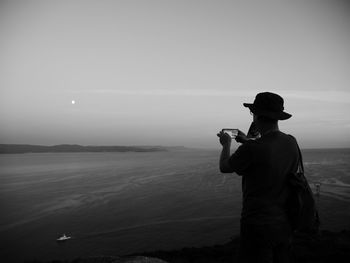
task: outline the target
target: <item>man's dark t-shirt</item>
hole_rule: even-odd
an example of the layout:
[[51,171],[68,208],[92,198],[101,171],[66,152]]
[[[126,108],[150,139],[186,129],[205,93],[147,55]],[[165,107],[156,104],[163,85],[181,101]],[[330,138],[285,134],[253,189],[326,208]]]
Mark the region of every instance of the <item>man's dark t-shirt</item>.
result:
[[287,221],[285,202],[288,194],[287,183],[287,177],[289,173],[297,170],[299,155],[297,145],[294,138],[279,131],[273,131],[258,139],[249,141],[241,145],[230,158],[229,162],[234,172],[242,176],[243,206],[241,218],[242,222],[250,224],[256,224],[260,225],[271,224],[286,223]]

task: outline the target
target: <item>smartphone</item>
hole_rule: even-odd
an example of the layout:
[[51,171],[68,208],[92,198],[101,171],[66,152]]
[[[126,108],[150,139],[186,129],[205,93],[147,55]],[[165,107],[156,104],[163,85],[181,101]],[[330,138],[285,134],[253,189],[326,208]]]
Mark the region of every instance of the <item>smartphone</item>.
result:
[[221,130],[223,131],[221,132],[228,133],[226,134],[230,135],[231,138],[236,138],[236,137],[238,134],[238,129],[225,128]]

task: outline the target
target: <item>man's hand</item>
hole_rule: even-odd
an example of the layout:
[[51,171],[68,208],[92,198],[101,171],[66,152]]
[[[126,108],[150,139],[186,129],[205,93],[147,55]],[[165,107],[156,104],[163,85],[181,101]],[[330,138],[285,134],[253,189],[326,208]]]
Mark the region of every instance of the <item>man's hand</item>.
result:
[[230,146],[231,144],[231,142],[232,140],[230,135],[222,131],[220,131],[217,135],[219,138],[220,144],[223,146]]
[[248,141],[249,139],[242,131],[238,130],[238,134],[235,139],[236,141],[240,143],[244,143]]

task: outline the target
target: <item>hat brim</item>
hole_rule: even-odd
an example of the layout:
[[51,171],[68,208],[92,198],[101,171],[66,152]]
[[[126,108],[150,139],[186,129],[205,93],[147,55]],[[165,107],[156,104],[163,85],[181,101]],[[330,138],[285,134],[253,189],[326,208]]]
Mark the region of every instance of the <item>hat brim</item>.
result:
[[254,104],[250,103],[243,103],[244,107],[245,107],[249,108],[251,112],[255,114],[260,116],[264,116],[272,119],[279,120],[284,120],[288,119],[293,116],[292,115],[286,112],[282,111],[283,112],[278,112],[263,110],[256,107],[255,106]]

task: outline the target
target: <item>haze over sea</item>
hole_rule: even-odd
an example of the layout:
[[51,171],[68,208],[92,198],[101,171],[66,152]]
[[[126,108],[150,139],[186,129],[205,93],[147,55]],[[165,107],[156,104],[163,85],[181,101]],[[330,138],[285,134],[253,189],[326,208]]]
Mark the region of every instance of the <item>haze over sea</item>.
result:
[[[177,249],[188,246],[201,246],[225,243],[238,234],[241,203],[241,178],[235,174],[220,174],[218,167],[219,150],[201,150],[177,149],[165,152],[87,153],[58,153],[6,154],[0,155],[0,202],[1,207],[0,228],[0,257],[3,262],[17,262],[34,259],[44,260],[63,259],[101,255],[121,255],[145,251]],[[321,194],[315,197],[319,207],[323,229],[334,230],[350,229],[350,149],[319,149],[317,150],[303,150],[306,174],[313,189],[316,183],[321,183]],[[57,244],[56,239],[64,233],[72,237],[72,240]]]

